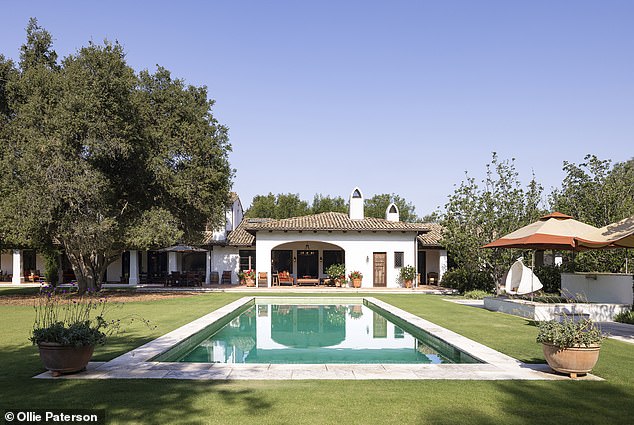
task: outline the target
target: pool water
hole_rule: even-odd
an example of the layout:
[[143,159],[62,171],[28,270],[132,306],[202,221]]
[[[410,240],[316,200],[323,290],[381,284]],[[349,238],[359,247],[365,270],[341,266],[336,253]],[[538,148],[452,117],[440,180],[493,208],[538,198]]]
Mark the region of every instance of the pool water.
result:
[[409,364],[432,363],[480,363],[477,359],[433,336],[374,306],[359,304],[251,304],[226,317],[221,323],[211,326],[187,339],[159,357],[157,361],[217,363],[342,364],[403,363]]

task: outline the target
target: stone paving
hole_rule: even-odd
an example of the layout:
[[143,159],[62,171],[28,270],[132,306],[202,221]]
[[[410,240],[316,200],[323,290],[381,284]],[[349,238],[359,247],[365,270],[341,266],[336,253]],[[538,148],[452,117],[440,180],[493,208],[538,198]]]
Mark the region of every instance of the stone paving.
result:
[[[364,300],[401,318],[466,352],[484,362],[477,364],[236,364],[157,362],[152,360],[158,355],[254,299],[250,296],[235,301],[108,362],[90,362],[86,371],[53,378],[50,372],[41,373],[35,378],[54,379],[181,379],[204,380],[355,380],[390,380],[394,379],[417,380],[433,379],[470,380],[569,380],[567,376],[554,374],[546,364],[526,364],[458,334],[443,328],[412,314],[372,297],[363,297]],[[591,380],[601,380],[601,378],[589,374],[576,379]],[[298,302],[304,302],[304,298],[294,298]],[[307,298],[306,302],[314,302],[318,300]],[[320,302],[329,301],[319,297]],[[272,298],[268,292],[267,301]],[[352,302],[349,297],[345,302]]]

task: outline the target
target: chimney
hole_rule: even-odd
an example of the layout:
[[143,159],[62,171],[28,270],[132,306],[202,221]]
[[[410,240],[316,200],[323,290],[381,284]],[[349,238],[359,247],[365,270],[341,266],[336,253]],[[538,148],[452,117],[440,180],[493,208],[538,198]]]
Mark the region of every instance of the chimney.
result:
[[399,212],[398,208],[395,203],[392,203],[387,207],[386,212],[386,220],[389,221],[394,222],[398,222],[400,219]]
[[360,220],[364,219],[364,199],[362,193],[358,187],[355,187],[350,196],[349,205],[349,216],[351,220]]

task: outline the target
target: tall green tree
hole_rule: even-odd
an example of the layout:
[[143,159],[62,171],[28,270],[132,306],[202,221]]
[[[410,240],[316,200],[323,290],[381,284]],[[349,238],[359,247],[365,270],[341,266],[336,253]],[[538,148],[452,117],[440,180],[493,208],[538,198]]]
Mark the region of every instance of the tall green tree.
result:
[[538,219],[544,212],[539,206],[543,189],[533,176],[526,188],[522,186],[513,160],[499,160],[497,154],[493,153],[491,162],[486,165],[486,178],[479,184],[466,173],[465,178],[450,196],[441,219],[443,230],[442,244],[446,247],[457,267],[469,271],[486,271],[493,281],[499,283],[503,274],[518,254],[506,249],[481,249],[482,246],[498,238]]
[[347,213],[349,207],[347,202],[343,198],[339,196],[333,197],[329,196],[325,196],[321,194],[315,194],[312,204],[310,208],[312,214],[315,214],[327,212],[336,212]]
[[280,219],[307,215],[311,213],[308,203],[300,199],[299,194],[280,194],[276,195],[270,193],[267,195],[256,195],[253,199],[250,208],[246,211],[245,216],[249,217],[268,218]]
[[364,204],[365,212],[365,216],[369,217],[382,218],[386,218],[386,209],[393,201],[398,208],[400,221],[407,222],[416,222],[420,220],[416,214],[414,205],[398,195],[394,194],[377,194],[370,198],[365,200]]
[[[594,155],[586,155],[583,162],[579,164],[564,162],[563,170],[567,173],[560,188],[555,189],[551,195],[550,200],[553,209],[566,213],[581,221],[601,228],[606,225],[634,215],[634,159],[614,164],[609,160],[601,159]],[[626,250],[596,250],[580,253],[575,256],[575,269],[579,271],[598,271],[615,272],[624,271]]]
[[219,224],[222,219],[233,173],[228,162],[229,143],[226,128],[218,123],[211,113],[213,101],[208,100],[206,88],[187,86],[163,68],[152,74],[146,71],[137,74],[127,64],[122,46],[106,42],[102,45],[90,43],[58,64],[50,43],[51,35],[31,20],[27,29],[27,42],[22,48],[19,75],[11,79],[7,86],[8,107],[12,112],[0,132],[0,194],[4,201],[0,206],[0,230],[5,244],[49,248],[55,243],[61,244],[71,263],[81,291],[100,286],[108,264],[128,248],[145,249],[179,241],[193,243],[200,241],[206,224]]

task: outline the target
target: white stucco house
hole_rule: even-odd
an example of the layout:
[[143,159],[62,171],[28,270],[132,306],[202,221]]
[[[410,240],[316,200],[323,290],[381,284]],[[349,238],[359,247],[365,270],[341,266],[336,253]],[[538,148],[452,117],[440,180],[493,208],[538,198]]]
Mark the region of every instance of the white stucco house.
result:
[[274,277],[280,272],[287,271],[296,279],[322,280],[327,277],[326,268],[334,263],[345,263],[347,272],[360,271],[363,275],[362,287],[400,287],[399,275],[401,267],[411,265],[421,274],[421,282],[425,283],[428,273],[436,274],[440,278],[447,268],[447,253],[439,244],[441,227],[437,224],[413,223],[400,222],[398,207],[392,203],[387,209],[385,218],[364,217],[364,198],[360,189],[356,188],[351,192],[348,213],[331,212],[278,220],[257,218],[245,218],[235,230],[227,232],[226,238],[217,237],[217,232],[208,241],[211,251],[211,269],[222,270],[220,266],[227,265],[237,274],[240,270],[254,269],[267,274],[267,287],[276,283]]
[[[413,265],[421,276],[420,283],[426,283],[429,275],[440,280],[447,268],[447,251],[439,245],[441,229],[437,223],[407,223],[399,221],[399,211],[395,204],[388,205],[385,218],[366,217],[364,213],[364,195],[358,187],[350,193],[349,213],[331,212],[278,220],[262,218],[244,218],[243,207],[237,194],[232,193],[225,210],[225,223],[218,229],[206,229],[204,244],[189,251],[172,251],[163,249],[146,251],[128,250],[108,266],[106,276],[107,286],[131,286],[150,283],[161,283],[164,276],[172,272],[194,272],[201,275],[205,284],[216,283],[214,277],[230,271],[232,284],[239,284],[238,272],[250,269],[267,274],[266,286],[274,285],[278,272],[289,272],[296,283],[322,281],[327,277],[326,268],[335,263],[345,264],[347,274],[356,270],[363,274],[362,288],[380,287],[395,288],[403,285],[399,280],[400,267]],[[13,284],[23,282],[29,270],[43,270],[43,258],[32,250],[13,250],[3,252],[0,265],[5,275],[12,275]],[[60,282],[69,281],[73,275],[67,260],[62,258]]]

